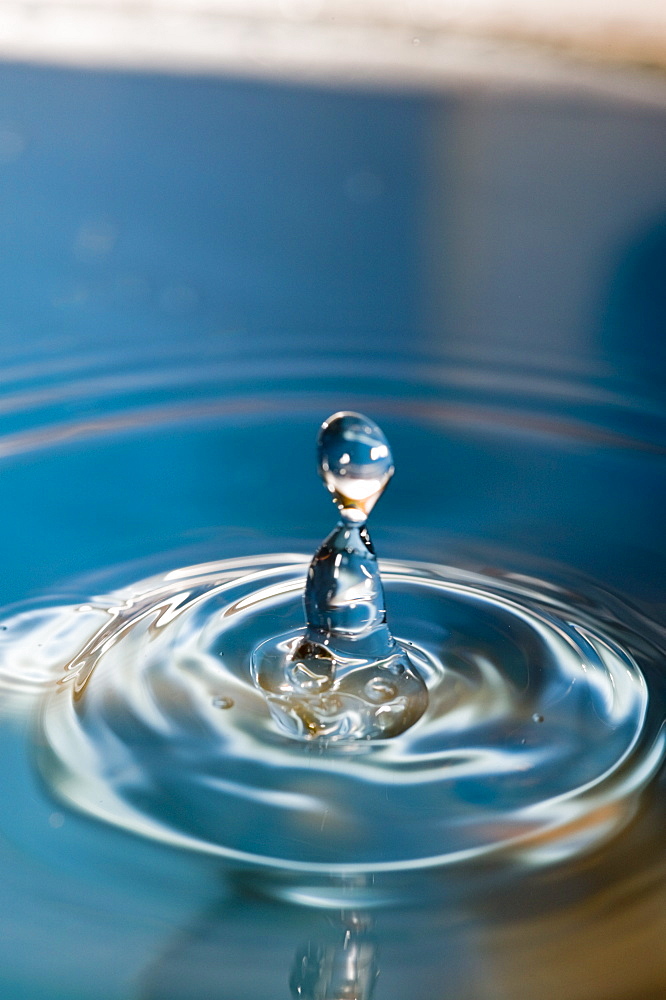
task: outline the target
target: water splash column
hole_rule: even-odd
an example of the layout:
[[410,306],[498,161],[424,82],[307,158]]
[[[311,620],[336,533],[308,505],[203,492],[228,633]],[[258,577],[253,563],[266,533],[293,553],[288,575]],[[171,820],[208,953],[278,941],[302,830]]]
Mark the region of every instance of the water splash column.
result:
[[308,572],[304,598],[306,629],[264,641],[252,653],[252,674],[280,728],[291,736],[332,740],[386,738],[401,733],[419,720],[427,705],[427,688],[404,648],[392,637],[387,624],[383,587],[372,542],[365,521],[394,473],[392,454],[386,437],[375,423],[360,413],[341,411],[322,423],[317,442],[318,471],[340,515],[339,523],[316,551]]

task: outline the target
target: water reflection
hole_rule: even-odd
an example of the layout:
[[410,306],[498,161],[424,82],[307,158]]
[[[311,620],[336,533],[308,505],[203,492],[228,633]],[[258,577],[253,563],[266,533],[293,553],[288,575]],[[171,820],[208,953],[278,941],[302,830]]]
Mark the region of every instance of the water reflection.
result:
[[366,911],[337,910],[323,911],[253,898],[242,881],[235,886],[239,894],[205,910],[166,944],[140,977],[139,1000],[263,1000],[267,996],[290,996],[306,1000],[404,1000],[407,996],[443,1000],[510,1000],[659,1000],[666,977],[666,956],[661,945],[666,928],[666,872],[660,846],[664,812],[644,808],[622,843],[609,844],[597,854],[538,873],[520,873],[481,868],[465,880],[449,879],[448,898],[435,906],[412,904]]
[[367,915],[355,912],[348,914],[342,913],[338,926],[333,925],[326,939],[310,939],[296,954],[289,982],[292,996],[296,1000],[372,1000],[377,979],[380,971],[376,945],[372,936],[372,924]]

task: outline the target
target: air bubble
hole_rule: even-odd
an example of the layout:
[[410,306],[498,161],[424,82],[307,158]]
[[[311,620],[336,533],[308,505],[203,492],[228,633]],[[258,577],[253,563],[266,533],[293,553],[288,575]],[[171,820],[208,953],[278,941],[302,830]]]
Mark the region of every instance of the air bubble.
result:
[[376,677],[367,682],[364,688],[364,693],[371,701],[382,702],[389,701],[397,695],[398,691],[397,687],[388,681],[380,677]]
[[234,701],[232,698],[224,696],[217,696],[213,698],[212,703],[214,707],[223,710],[228,710],[234,706]]

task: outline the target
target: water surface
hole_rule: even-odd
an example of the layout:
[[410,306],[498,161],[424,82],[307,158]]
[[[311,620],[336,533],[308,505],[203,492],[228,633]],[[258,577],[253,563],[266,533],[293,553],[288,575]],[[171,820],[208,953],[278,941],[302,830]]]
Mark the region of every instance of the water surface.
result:
[[[0,442],[5,563],[0,588],[4,620],[38,608],[81,604],[155,574],[206,561],[292,552],[308,557],[328,529],[330,514],[309,458],[319,421],[338,408],[359,409],[377,419],[390,438],[399,472],[373,518],[373,539],[383,558],[444,564],[527,587],[531,578],[597,602],[651,649],[663,649],[665,461],[663,326],[666,198],[666,116],[663,107],[562,93],[464,91],[429,94],[318,88],[3,65],[0,76],[4,153],[1,165]],[[359,883],[349,884],[349,907],[323,908],[276,877],[273,886],[239,866],[112,827],[68,805],[42,778],[41,701],[32,693],[44,654],[38,649],[5,683],[1,732],[4,803],[0,820],[0,981],[9,996],[30,998],[287,998],[303,954],[335,954],[358,907]],[[434,873],[427,893],[417,879],[396,888],[396,903],[365,885],[359,952],[379,969],[375,1000],[411,997],[653,1000],[665,986],[664,925],[663,779],[656,775],[618,835],[547,865],[514,860]],[[664,715],[658,656],[651,654],[650,704]]]

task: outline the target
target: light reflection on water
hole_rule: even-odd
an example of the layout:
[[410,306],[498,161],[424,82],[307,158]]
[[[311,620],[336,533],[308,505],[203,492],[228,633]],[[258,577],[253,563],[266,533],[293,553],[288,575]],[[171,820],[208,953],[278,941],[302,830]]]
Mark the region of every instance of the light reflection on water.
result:
[[[248,651],[274,629],[300,620],[306,560],[288,556],[218,562],[138,583],[118,594],[83,605],[6,617],[0,672],[7,698],[28,688],[27,663],[44,694],[37,734],[36,763],[52,793],[68,805],[146,836],[222,858],[253,871],[258,886],[267,871],[266,891],[284,877],[287,895],[376,906],[389,895],[411,896],[418,882],[405,873],[425,871],[420,897],[433,870],[496,855],[533,868],[577,855],[618,832],[634,816],[639,796],[660,765],[664,743],[657,676],[664,650],[648,648],[646,634],[634,641],[628,620],[599,617],[608,611],[572,594],[544,600],[536,581],[528,588],[441,566],[386,562],[384,572],[396,634],[409,640],[409,654],[429,690],[429,705],[421,719],[399,739],[307,744],[272,724],[261,694],[252,683]],[[29,653],[41,649],[41,677]],[[620,631],[624,650],[611,637]]]
[[[611,619],[620,620],[611,593],[618,593],[631,632],[663,647],[665,470],[663,321],[666,118],[663,108],[571,95],[476,92],[407,95],[3,66],[0,83],[16,154],[3,158],[0,442],[5,566],[0,589],[7,617],[41,603],[71,605],[145,577],[202,561],[284,551],[310,553],[329,522],[308,457],[318,421],[339,407],[368,411],[388,431],[399,472],[372,533],[386,558],[439,562],[581,589],[599,584]],[[278,883],[269,900],[249,874],[100,825],[52,800],[37,777],[34,721],[21,691],[4,697],[0,742],[5,805],[0,816],[0,982],[11,997],[181,998],[288,996],[296,962],[317,954],[333,969],[344,917],[301,904],[321,901],[316,884],[309,899]],[[664,995],[664,779],[656,778],[625,831],[594,851],[534,870],[479,864],[462,876],[440,872],[428,900],[420,891],[361,917],[380,973],[373,998],[649,1000]],[[377,178],[373,198],[358,199],[353,177]],[[658,665],[651,673],[652,705],[664,710]],[[39,672],[50,651],[41,646],[21,672]]]

